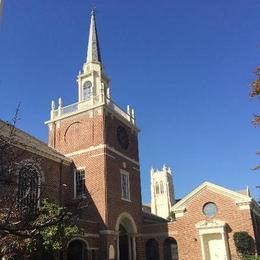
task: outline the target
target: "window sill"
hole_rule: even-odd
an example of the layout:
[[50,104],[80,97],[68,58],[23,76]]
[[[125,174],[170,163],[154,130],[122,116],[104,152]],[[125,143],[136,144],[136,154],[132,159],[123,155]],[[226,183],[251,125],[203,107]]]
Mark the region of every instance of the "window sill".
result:
[[122,198],[121,199],[121,200],[129,202],[131,202],[131,200],[130,199]]

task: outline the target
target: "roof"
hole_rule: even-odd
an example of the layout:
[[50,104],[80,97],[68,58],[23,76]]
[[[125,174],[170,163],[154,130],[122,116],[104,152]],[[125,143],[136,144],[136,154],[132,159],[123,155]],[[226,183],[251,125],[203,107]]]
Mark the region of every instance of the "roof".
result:
[[217,185],[206,181],[207,182],[204,182],[191,192],[178,202],[172,207],[172,211],[176,214],[180,216],[182,216],[183,212],[185,211],[186,207],[197,195],[201,194],[201,192],[205,190],[209,190],[214,192],[220,195],[228,197],[234,200],[237,205],[242,208],[247,207],[246,205],[252,205],[252,207],[257,214],[260,215],[260,207],[256,202],[250,195],[249,189],[247,187],[246,191],[241,192],[237,192]]
[[172,207],[173,210],[175,210],[182,207],[182,208],[186,206],[197,194],[201,193],[201,191],[207,189],[215,192],[228,197],[232,198],[237,201],[246,202],[248,202],[252,200],[252,198],[246,194],[247,195],[237,192],[233,191],[223,187],[217,185],[206,181],[207,182],[204,182],[195,189],[192,192],[187,195]]
[[15,127],[11,124],[0,119],[0,136],[6,138],[10,137],[11,131],[14,130],[14,134],[15,138],[14,145],[20,148],[50,159],[58,162],[63,161],[69,163],[73,162],[71,161],[73,160],[60,153],[47,145],[47,144],[33,136],[27,133],[22,130]]
[[142,212],[143,220],[145,224],[149,224],[164,223],[168,222],[167,220],[151,213],[150,213],[143,211]]
[[100,62],[101,64],[101,54],[99,44],[98,36],[96,28],[95,16],[95,12],[92,10],[91,14],[91,18],[89,34],[88,46],[87,55],[87,62]]

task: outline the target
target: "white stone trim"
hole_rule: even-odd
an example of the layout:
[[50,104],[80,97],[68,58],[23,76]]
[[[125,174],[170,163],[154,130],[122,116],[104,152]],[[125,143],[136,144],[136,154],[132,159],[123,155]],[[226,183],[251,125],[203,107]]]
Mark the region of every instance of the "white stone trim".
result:
[[195,225],[197,229],[199,232],[200,240],[201,244],[202,260],[206,260],[205,250],[204,239],[204,235],[215,234],[220,234],[223,242],[225,259],[222,260],[229,260],[230,258],[229,253],[229,249],[226,231],[225,226],[226,228],[226,224],[224,221],[213,219],[215,220],[208,221],[204,220],[199,222]]
[[117,158],[107,153],[100,153],[95,155],[90,156],[90,158],[99,157],[97,156],[105,155],[112,158],[112,159],[116,159]]
[[204,220],[199,222],[195,225],[199,232],[199,235],[209,234],[216,233],[224,233],[225,231],[225,227],[226,223],[225,222],[220,220],[214,220],[216,219],[209,221]]
[[250,210],[251,206],[251,201],[241,201],[243,202],[237,201],[236,204],[239,208],[241,210]]
[[107,144],[105,148],[113,152],[122,157],[135,164],[139,166],[139,162],[133,159],[132,159],[129,157],[116,150],[115,148],[111,147],[110,148]]
[[105,145],[103,144],[99,144],[101,145],[93,146],[92,146],[86,149],[82,149],[75,152],[70,153],[66,154],[65,155],[65,156],[70,157],[71,157],[82,154],[93,151],[100,149],[104,149],[105,147]]
[[178,218],[183,217],[186,210],[186,208],[182,208],[178,209],[172,212],[176,213],[175,214],[175,217]]
[[125,218],[126,218],[130,221],[132,225],[134,235],[135,234],[137,234],[137,228],[135,222],[133,218],[129,213],[125,212],[122,213],[118,216],[115,227],[115,230],[118,235],[119,229],[119,228],[121,221]]
[[209,190],[214,192],[220,195],[226,196],[234,200],[241,210],[248,209],[249,209],[247,205],[250,205],[252,198],[248,196],[225,188],[214,184],[209,182],[204,182],[181,200],[172,207],[172,211],[177,214],[178,218],[179,217],[183,216],[186,208],[186,206],[189,202],[193,200],[193,198],[199,194],[204,190]]
[[74,152],[66,154],[64,156],[71,157],[82,154],[93,151],[100,149],[106,149],[113,152],[114,153],[122,157],[135,164],[139,166],[139,162],[125,155],[118,151],[114,148],[109,146],[106,144],[99,144],[101,145],[93,146],[92,146],[86,149],[84,149]]

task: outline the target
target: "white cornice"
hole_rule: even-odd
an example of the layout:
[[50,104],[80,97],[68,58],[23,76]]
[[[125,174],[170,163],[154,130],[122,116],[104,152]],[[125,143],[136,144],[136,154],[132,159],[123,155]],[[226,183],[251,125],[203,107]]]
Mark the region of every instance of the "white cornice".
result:
[[172,212],[176,213],[176,217],[179,217],[183,216],[186,208],[186,205],[191,202],[194,198],[204,190],[209,190],[221,195],[228,197],[231,199],[239,206],[240,210],[250,209],[251,201],[252,203],[252,198],[248,196],[225,188],[214,184],[209,182],[204,182],[181,200],[172,207]]

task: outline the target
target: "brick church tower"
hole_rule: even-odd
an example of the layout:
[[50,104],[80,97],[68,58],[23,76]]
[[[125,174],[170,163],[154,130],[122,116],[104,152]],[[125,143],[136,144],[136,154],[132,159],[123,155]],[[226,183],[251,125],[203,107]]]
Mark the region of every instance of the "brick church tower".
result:
[[50,120],[46,122],[49,127],[49,145],[73,160],[76,168],[74,175],[74,199],[88,197],[93,203],[88,209],[87,220],[98,221],[99,229],[98,234],[104,250],[101,259],[108,259],[108,255],[120,259],[134,259],[138,258],[136,251],[137,243],[136,234],[140,232],[142,222],[140,176],[138,149],[138,131],[136,124],[134,110],[128,106],[125,112],[113,102],[110,93],[110,80],[105,74],[102,62],[95,20],[95,14],[92,10],[86,61],[77,78],[78,88],[78,102],[64,107],[60,97],[57,109],[52,101]]

